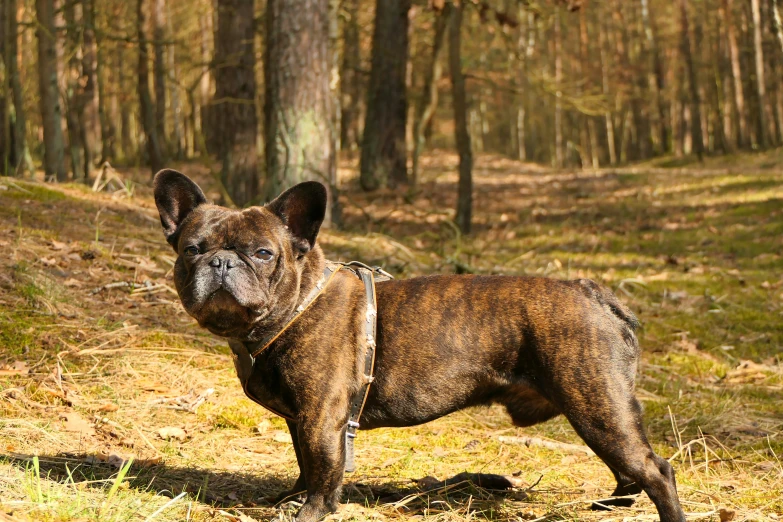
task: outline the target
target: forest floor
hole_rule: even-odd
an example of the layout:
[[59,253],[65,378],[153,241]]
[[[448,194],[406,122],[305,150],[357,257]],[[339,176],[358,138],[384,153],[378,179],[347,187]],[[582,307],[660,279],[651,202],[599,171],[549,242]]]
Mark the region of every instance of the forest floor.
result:
[[[325,230],[318,239],[330,258],[380,264],[399,277],[438,272],[537,274],[560,278],[591,277],[611,287],[641,318],[642,363],[637,384],[649,436],[657,452],[673,462],[684,509],[692,520],[783,521],[783,152],[707,161],[704,165],[659,162],[612,170],[558,171],[483,155],[475,167],[475,232],[462,238],[451,223],[456,191],[456,157],[442,152],[427,157],[418,193],[405,195],[388,192],[365,194],[358,189],[350,162],[344,162],[344,231]],[[119,175],[137,181],[132,192],[98,193],[78,184],[47,185],[0,177],[0,463],[0,521],[256,520],[290,519],[297,505],[272,506],[267,499],[290,487],[298,472],[285,423],[243,397],[225,342],[199,329],[178,303],[169,273],[175,258],[163,238],[145,172],[128,169]],[[575,444],[583,444],[562,417],[532,428],[514,428],[501,408],[472,408],[419,427],[361,432],[357,442],[357,472],[345,478],[344,506],[330,519],[535,520],[657,520],[653,504],[642,494],[634,506],[609,513],[590,511],[590,500],[603,498],[615,487],[610,472],[597,458],[565,448],[511,444],[503,436],[524,436]],[[465,471],[516,475],[524,486],[502,495],[463,482],[425,493],[416,488],[434,478],[443,479]],[[216,193],[204,166],[182,165],[182,170]]]

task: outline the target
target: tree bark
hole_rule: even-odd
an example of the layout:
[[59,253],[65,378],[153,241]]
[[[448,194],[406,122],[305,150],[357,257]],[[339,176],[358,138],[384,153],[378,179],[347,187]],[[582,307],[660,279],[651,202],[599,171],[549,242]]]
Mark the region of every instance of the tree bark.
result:
[[345,150],[355,150],[358,146],[360,141],[359,124],[359,108],[361,93],[361,76],[359,71],[361,64],[361,55],[358,16],[358,0],[344,0],[343,5],[345,20],[343,24],[343,58],[341,76],[341,122],[340,149]]
[[166,49],[164,44],[166,20],[165,9],[165,0],[153,0],[153,42],[154,56],[153,79],[155,102],[155,120],[156,130],[160,144],[162,154],[167,155],[164,151],[168,149],[168,139],[166,123]]
[[95,28],[93,0],[82,0],[82,14],[84,22],[83,37],[83,54],[82,65],[83,77],[82,81],[84,86],[83,91],[84,100],[83,105],[83,111],[82,140],[84,144],[85,172],[88,178],[94,166],[94,159],[102,150],[97,85],[97,46]]
[[254,2],[246,0],[217,0],[217,26],[214,55],[216,90],[213,102],[214,136],[217,141],[217,154],[222,163],[221,180],[233,203],[240,207],[259,202],[260,185],[257,161],[257,122],[255,100],[256,92],[254,42]]
[[7,0],[0,0],[0,55],[3,65],[0,69],[3,71],[3,80],[2,91],[0,91],[0,175],[6,176],[11,174],[15,169],[16,160],[12,126],[12,111],[7,70],[8,55],[7,50],[7,40],[9,40],[7,16]]
[[733,0],[721,0],[725,17],[725,21],[732,73],[734,101],[738,127],[737,132],[737,145],[740,147],[747,147],[748,143],[748,127],[742,78],[741,62],[739,48],[737,41],[736,29],[733,20]]
[[757,112],[758,145],[762,148],[766,147],[768,143],[767,133],[766,108],[767,103],[765,78],[764,61],[762,39],[762,34],[760,4],[760,0],[751,0],[751,5],[753,21],[753,36],[757,92],[759,100],[759,106]]
[[64,144],[61,124],[62,120],[62,112],[59,99],[57,68],[56,31],[54,20],[55,11],[54,0],[36,0],[38,55],[39,101],[44,138],[44,160],[43,165],[46,178],[50,180],[64,181],[68,178],[64,160]]
[[[187,147],[185,143],[183,124],[184,119],[180,95],[179,86],[173,81],[167,83],[169,91],[169,101],[171,109],[172,119],[172,133],[170,147],[170,153],[177,159],[181,160],[185,158]],[[176,58],[175,45],[168,45],[166,55],[167,67],[174,79],[181,78],[180,74],[179,63]],[[172,18],[170,14],[170,4],[166,4],[166,34],[173,36],[174,32],[173,29]],[[165,103],[164,105],[164,120],[165,118]]]
[[138,81],[138,92],[140,107],[140,116],[143,130],[146,136],[148,159],[152,175],[163,168],[163,158],[160,145],[155,118],[155,111],[149,89],[149,66],[148,47],[145,29],[144,8],[144,0],[137,0],[137,33],[139,45],[139,52],[137,73]]
[[562,94],[561,90],[562,78],[562,64],[561,19],[559,6],[556,6],[554,16],[554,33],[555,99],[554,121],[555,141],[555,166],[562,169],[564,162],[562,112]]
[[449,63],[452,87],[453,104],[455,125],[455,139],[459,156],[459,171],[458,192],[455,221],[462,234],[470,234],[472,226],[472,165],[473,161],[470,135],[468,131],[467,116],[467,98],[464,77],[461,66],[461,31],[464,3],[461,1],[456,5],[450,1],[447,5],[450,19],[449,28]]
[[12,109],[10,121],[10,130],[14,147],[13,154],[13,172],[17,175],[24,176],[25,173],[32,174],[34,170],[26,136],[26,113],[24,105],[24,98],[18,63],[18,37],[17,0],[4,0],[4,6],[6,19],[5,50],[6,78],[6,94],[11,96],[13,102],[9,104]]
[[65,55],[69,57],[66,72],[66,104],[65,111],[68,133],[68,143],[73,179],[79,181],[84,181],[86,177],[85,160],[83,153],[86,148],[83,136],[85,94],[82,79],[82,51],[79,31],[83,27],[82,6],[80,0],[71,0],[64,3],[64,16],[67,28],[66,34],[67,44]]
[[772,0],[772,4],[771,6],[773,18],[773,25],[776,36],[782,52],[783,52],[783,15],[781,15],[781,11],[779,5],[779,0]]
[[703,160],[704,150],[704,145],[701,118],[701,104],[698,87],[696,71],[692,56],[691,47],[691,37],[687,9],[687,0],[680,0],[681,30],[681,37],[682,53],[687,71],[690,96],[692,145],[694,151],[701,162]]
[[375,24],[372,46],[371,72],[360,164],[360,183],[364,190],[374,190],[385,184],[392,188],[407,183],[407,174],[405,136],[407,115],[406,70],[408,51],[408,14],[412,0],[377,0]]
[[[607,104],[611,99],[610,90],[608,54],[606,48],[607,42],[605,20],[602,12],[599,24],[599,42],[601,62],[602,86],[602,92],[607,98]],[[604,114],[607,138],[607,146],[610,164],[614,166],[617,162],[616,144],[613,119],[611,112],[607,110]]]
[[416,119],[413,138],[414,142],[411,176],[411,185],[417,185],[419,174],[419,160],[425,144],[425,138],[424,131],[436,111],[438,103],[438,83],[442,74],[442,67],[440,61],[445,39],[446,30],[448,23],[448,17],[444,10],[436,13],[435,28],[432,46],[432,52],[425,76],[422,95],[416,111]]
[[330,87],[331,57],[329,50],[329,2],[315,0],[270,0],[267,4],[266,60],[264,64],[266,97],[264,110],[265,116],[266,171],[265,187],[266,197],[270,199],[289,187],[306,180],[318,180],[329,188],[329,202],[326,222],[336,217],[336,147],[337,130],[333,125],[333,99]]
[[[95,75],[96,81],[98,100],[97,108],[100,125],[100,140],[101,144],[100,163],[108,161],[114,162],[116,152],[116,126],[109,112],[106,86],[107,78],[107,69],[105,66],[105,58],[104,41],[96,34]],[[95,24],[95,0],[86,0],[86,5],[90,12],[90,18]]]

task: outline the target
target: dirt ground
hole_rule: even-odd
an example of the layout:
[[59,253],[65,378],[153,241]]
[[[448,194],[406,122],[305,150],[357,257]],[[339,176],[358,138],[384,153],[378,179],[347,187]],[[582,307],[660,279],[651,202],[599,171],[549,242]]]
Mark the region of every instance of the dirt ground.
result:
[[[463,238],[452,223],[456,192],[456,156],[438,152],[425,158],[421,185],[409,193],[361,193],[355,178],[355,164],[346,159],[341,167],[344,228],[324,231],[318,239],[329,258],[379,264],[398,277],[459,272],[545,275],[560,278],[591,277],[611,287],[641,318],[643,359],[637,384],[649,435],[657,452],[673,461],[684,508],[691,520],[783,520],[783,204],[783,152],[708,161],[702,165],[663,162],[594,171],[558,171],[491,156],[479,157],[475,170],[475,232]],[[178,303],[170,273],[175,257],[164,240],[151,196],[148,171],[118,170],[126,185],[112,193],[74,184],[48,185],[0,177],[0,464],[0,520],[75,521],[290,520],[298,505],[273,506],[268,499],[292,485],[298,471],[285,423],[243,397],[225,342],[199,329]],[[361,432],[357,441],[357,472],[345,478],[344,504],[334,520],[638,520],[658,520],[653,504],[642,494],[635,505],[608,513],[590,511],[590,501],[605,497],[615,486],[609,470],[596,458],[568,445],[544,445],[545,441],[582,444],[562,417],[532,428],[516,429],[500,408],[469,409],[419,427]],[[426,491],[426,485],[466,471],[515,475],[519,488],[498,494],[464,481]],[[196,164],[178,166],[204,186],[210,197],[219,196],[207,168]],[[513,437],[534,438],[529,447]]]

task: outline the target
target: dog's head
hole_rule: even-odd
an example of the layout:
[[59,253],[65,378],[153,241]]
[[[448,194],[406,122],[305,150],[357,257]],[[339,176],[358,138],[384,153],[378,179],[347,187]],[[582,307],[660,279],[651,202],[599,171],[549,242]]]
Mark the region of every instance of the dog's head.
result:
[[325,215],[327,196],[325,187],[317,182],[304,182],[293,187],[265,206],[234,210],[208,203],[201,189],[182,173],[167,169],[159,172],[154,178],[154,195],[166,239],[178,255],[174,270],[175,285],[183,306],[201,325],[217,335],[246,340],[259,340],[269,328],[277,325],[292,313],[302,293],[314,285],[323,263],[323,255],[316,245],[316,237]]

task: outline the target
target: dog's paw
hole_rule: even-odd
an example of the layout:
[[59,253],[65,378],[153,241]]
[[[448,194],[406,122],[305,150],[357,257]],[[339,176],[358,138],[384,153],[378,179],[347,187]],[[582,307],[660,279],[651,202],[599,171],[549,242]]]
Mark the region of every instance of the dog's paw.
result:
[[595,511],[607,511],[611,510],[615,507],[630,507],[635,503],[635,498],[622,497],[618,498],[610,498],[596,501],[591,505],[591,509]]

